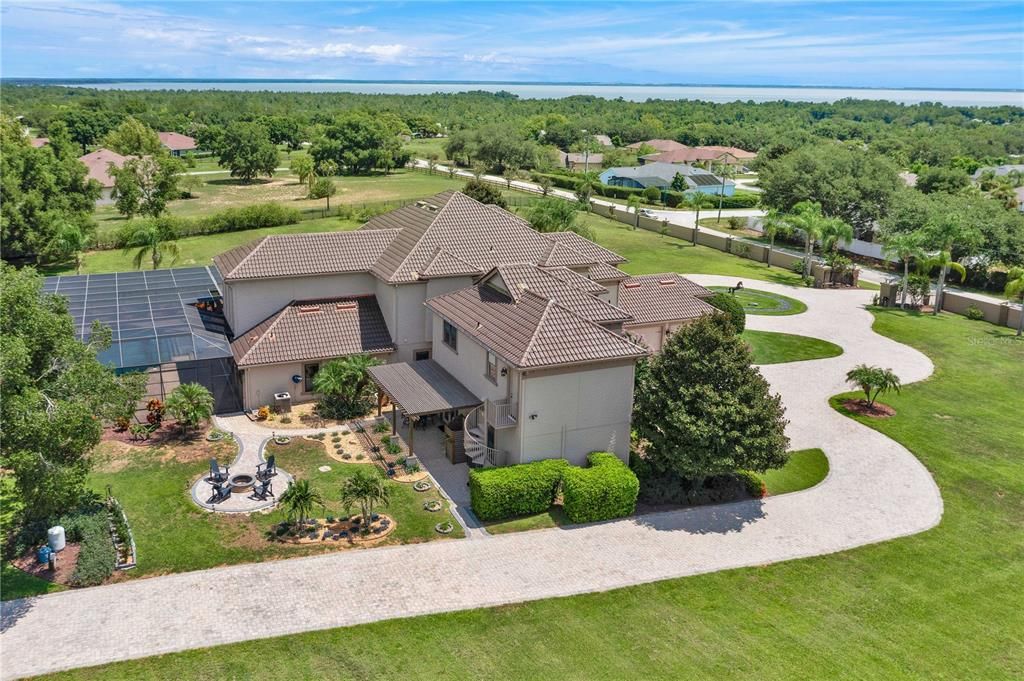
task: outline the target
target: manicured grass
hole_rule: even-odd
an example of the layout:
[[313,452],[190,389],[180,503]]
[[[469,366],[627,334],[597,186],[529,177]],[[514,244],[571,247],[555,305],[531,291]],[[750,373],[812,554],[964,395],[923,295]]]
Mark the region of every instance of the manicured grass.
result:
[[[138,567],[124,575],[129,578],[320,553],[339,549],[338,543],[295,546],[270,541],[266,538],[275,525],[286,518],[283,510],[247,515],[229,515],[205,512],[192,502],[189,495],[190,484],[209,469],[206,456],[187,462],[178,462],[166,449],[140,449],[103,466],[90,476],[89,484],[100,492],[109,484],[122,504],[132,526],[138,551]],[[297,477],[309,479],[327,502],[326,513],[337,517],[345,512],[337,501],[341,482],[357,470],[370,465],[342,464],[327,457],[321,443],[296,438],[287,446],[270,445],[280,467]],[[442,499],[435,490],[419,494],[408,484],[388,482],[393,494],[391,504],[378,510],[395,518],[399,526],[383,543],[409,543],[440,538],[433,530],[435,523],[450,519],[456,527],[451,537],[463,536],[462,529],[446,510],[436,513],[424,511],[421,504],[428,499]],[[332,467],[327,473],[317,470],[323,464]],[[220,455],[221,461],[230,461],[231,455]]]
[[505,520],[482,523],[491,534],[501,534],[524,531],[556,527],[571,524],[569,519],[560,505],[554,505],[547,512]]
[[820,448],[792,451],[789,460],[783,468],[769,471],[760,475],[767,485],[769,495],[778,495],[810,488],[818,484],[827,476],[829,469],[828,459]]
[[[807,308],[803,302],[794,298],[764,291],[744,288],[737,291],[733,294],[742,305],[747,314],[760,315],[769,315],[778,316],[799,314],[805,312]],[[728,292],[728,287],[710,287],[713,291]]]
[[[15,568],[6,562],[7,556],[3,555],[0,560],[0,586],[0,600],[7,600],[48,593],[67,589],[64,586],[52,583],[25,573]],[[13,479],[8,476],[0,476],[0,530],[6,535],[12,525],[12,521],[19,510],[21,505],[14,493]],[[0,548],[6,549],[5,542],[0,542]]]
[[753,351],[753,364],[772,364],[820,359],[841,355],[843,351],[841,347],[828,341],[797,335],[763,331],[747,330],[741,335]]
[[925,351],[937,365],[934,377],[884,398],[898,410],[895,418],[864,422],[901,441],[929,467],[942,491],[945,507],[941,525],[925,533],[831,555],[667,581],[603,593],[308,633],[145,659],[66,674],[63,678],[168,678],[259,676],[266,679],[320,678],[470,678],[679,679],[756,677],[767,679],[820,678],[896,679],[1013,679],[1024,666],[1019,623],[1024,607],[1024,469],[1020,459],[1021,419],[1014,400],[1020,400],[1024,347],[1008,330],[950,315],[935,318],[892,310],[876,310],[876,331]]
[[403,144],[403,147],[412,153],[413,158],[427,159],[431,153],[437,153],[438,163],[444,163],[447,158],[444,150],[444,146],[447,141],[447,138],[415,138]]

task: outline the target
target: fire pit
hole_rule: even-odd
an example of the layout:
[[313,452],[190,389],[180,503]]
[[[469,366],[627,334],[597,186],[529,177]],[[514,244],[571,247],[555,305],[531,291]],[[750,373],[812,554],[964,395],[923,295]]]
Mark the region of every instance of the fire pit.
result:
[[255,476],[248,474],[240,474],[232,476],[228,481],[234,493],[243,492],[253,489],[255,480]]

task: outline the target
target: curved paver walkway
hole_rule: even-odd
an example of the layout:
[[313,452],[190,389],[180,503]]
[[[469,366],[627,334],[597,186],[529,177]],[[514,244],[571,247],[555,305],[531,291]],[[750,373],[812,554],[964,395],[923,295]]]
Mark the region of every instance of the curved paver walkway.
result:
[[[932,373],[932,363],[919,352],[871,332],[872,315],[863,308],[872,292],[797,289],[751,280],[751,287],[784,293],[808,303],[807,313],[781,317],[748,317],[749,328],[782,331],[823,338],[844,347],[843,356],[761,368],[783,399],[791,422],[788,430],[794,448],[821,447],[829,457],[831,470],[825,481],[809,490],[762,500],[668,512],[591,525],[496,536],[479,541],[446,541],[354,551],[165,576],[3,603],[3,676],[7,678],[212,645],[395,618],[603,590],[695,574],[830,553],[928,530],[940,521],[943,500],[926,468],[900,444],[829,409],[827,397],[847,389],[843,376],[850,367],[863,362],[893,367],[905,382],[920,380]],[[253,613],[254,597],[267,591],[289,594],[270,617]],[[734,277],[694,276],[702,284],[735,284]]]

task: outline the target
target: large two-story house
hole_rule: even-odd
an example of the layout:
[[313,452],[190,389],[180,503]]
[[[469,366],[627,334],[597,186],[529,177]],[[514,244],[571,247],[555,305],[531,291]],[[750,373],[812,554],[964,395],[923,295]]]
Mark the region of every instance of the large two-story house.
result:
[[669,331],[713,309],[703,300],[710,292],[675,274],[630,277],[616,267],[625,259],[573,232],[541,234],[513,214],[451,190],[374,218],[357,231],[270,236],[219,255],[214,261],[223,279],[225,316],[234,333],[232,350],[240,375],[245,408],[274,404],[274,395],[289,391],[293,401],[314,400],[313,378],[321,363],[350,354],[370,353],[386,363],[370,371],[382,394],[412,419],[439,413],[466,417],[465,452],[474,462],[502,465],[558,456],[580,464],[591,450],[609,450],[626,459],[628,452],[635,362],[660,346]]

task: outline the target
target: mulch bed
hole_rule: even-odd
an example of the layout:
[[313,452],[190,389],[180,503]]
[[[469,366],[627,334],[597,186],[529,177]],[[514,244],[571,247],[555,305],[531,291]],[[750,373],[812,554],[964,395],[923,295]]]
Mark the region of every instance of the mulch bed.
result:
[[[397,525],[393,518],[384,514],[379,514],[379,518],[371,523],[371,529],[380,529],[382,519],[388,521],[388,527],[384,528],[381,532],[364,535],[358,531],[359,525],[351,522],[361,516],[353,515],[347,520],[339,519],[329,525],[324,518],[317,518],[316,538],[310,538],[308,530],[301,533],[297,536],[282,535],[276,537],[277,541],[289,544],[312,545],[310,544],[333,545],[357,544],[362,545],[375,543],[393,533]],[[344,530],[348,532],[347,536],[335,540],[330,536]]]
[[842,403],[842,406],[853,414],[874,418],[890,418],[896,414],[895,410],[887,405],[876,402],[873,406],[869,406],[865,400],[858,399],[856,400],[847,400]]
[[49,582],[65,585],[70,585],[70,579],[75,569],[80,549],[80,545],[76,543],[67,543],[64,549],[56,554],[56,569],[52,573],[49,569],[48,564],[40,563],[36,560],[36,550],[34,549],[12,561],[13,566],[26,573]]
[[186,439],[181,438],[181,429],[175,421],[163,421],[160,427],[151,433],[150,437],[145,440],[134,438],[128,429],[120,431],[112,427],[105,427],[102,436],[102,441],[113,441],[135,446],[145,447],[159,446],[177,442],[190,442],[194,439],[201,440],[205,437],[205,429],[201,428],[191,431]]

